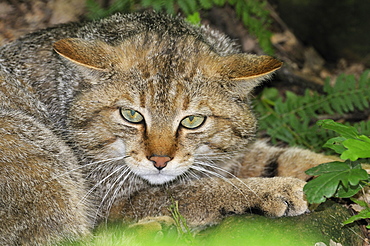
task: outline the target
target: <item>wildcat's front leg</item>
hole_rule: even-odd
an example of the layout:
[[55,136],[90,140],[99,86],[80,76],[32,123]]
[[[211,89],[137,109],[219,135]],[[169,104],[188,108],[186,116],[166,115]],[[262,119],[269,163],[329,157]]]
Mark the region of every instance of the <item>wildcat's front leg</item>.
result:
[[303,189],[305,182],[297,179],[276,177],[277,178],[251,178],[242,180],[234,179],[206,179],[191,181],[187,183],[168,187],[156,187],[138,192],[126,200],[124,199],[117,201],[112,210],[111,217],[116,219],[122,216],[126,219],[131,220],[136,220],[150,216],[170,215],[169,208],[173,202],[177,201],[179,206],[179,212],[186,218],[187,222],[190,226],[197,226],[214,224],[219,222],[225,215],[249,213],[257,209],[266,215],[275,217],[286,216],[293,216],[301,214],[307,211],[307,203],[304,198]]

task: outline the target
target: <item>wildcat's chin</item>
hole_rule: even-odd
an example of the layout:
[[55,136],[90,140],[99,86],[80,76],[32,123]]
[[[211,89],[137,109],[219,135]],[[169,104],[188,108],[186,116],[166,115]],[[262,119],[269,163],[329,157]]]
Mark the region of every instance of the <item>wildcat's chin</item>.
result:
[[146,175],[142,175],[141,177],[149,182],[150,184],[155,185],[161,185],[172,181],[176,179],[177,177],[177,175],[167,175],[159,173],[158,174]]
[[138,176],[147,181],[152,185],[161,185],[173,181],[183,174],[188,171],[190,162],[189,161],[185,161],[181,164],[176,161],[172,161],[167,164],[164,168],[156,168],[151,162],[143,161],[135,164],[133,163],[127,163],[131,171]]

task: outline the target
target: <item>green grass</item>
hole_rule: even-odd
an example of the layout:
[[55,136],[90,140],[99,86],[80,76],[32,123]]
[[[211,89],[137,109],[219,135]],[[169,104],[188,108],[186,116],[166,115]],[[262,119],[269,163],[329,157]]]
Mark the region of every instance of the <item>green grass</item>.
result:
[[263,216],[255,215],[232,216],[228,217],[219,225],[191,234],[194,236],[189,240],[188,234],[179,233],[175,224],[168,225],[152,223],[143,224],[131,228],[125,224],[115,223],[100,226],[95,232],[93,237],[89,239],[74,243],[65,244],[65,246],[123,246],[127,245],[132,246],[223,246],[248,246],[255,245],[262,246],[266,245],[283,246],[314,246],[317,242],[322,242],[328,245],[330,240],[347,245],[361,245],[361,240],[358,235],[360,234],[359,229],[355,224],[343,226],[342,222],[350,216],[347,210],[343,207],[337,204],[331,202],[321,205],[318,211],[300,216],[295,217],[269,218]]

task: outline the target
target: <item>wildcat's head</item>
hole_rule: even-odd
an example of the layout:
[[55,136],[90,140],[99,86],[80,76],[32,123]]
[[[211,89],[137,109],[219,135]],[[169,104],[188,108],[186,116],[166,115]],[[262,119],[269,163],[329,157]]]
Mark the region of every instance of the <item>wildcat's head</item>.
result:
[[89,41],[81,39],[65,39],[55,43],[54,47],[57,52],[71,62],[86,78],[86,85],[73,103],[69,117],[69,127],[74,131],[73,138],[84,157],[100,164],[100,170],[109,170],[108,175],[120,175],[123,180],[129,175],[142,178],[152,184],[162,184],[175,180],[180,177],[191,178],[203,175],[225,175],[235,167],[241,152],[245,151],[255,133],[256,121],[249,108],[248,93],[266,76],[281,66],[281,62],[267,56],[259,56],[244,54],[219,55],[209,44],[192,35],[183,35],[179,37],[164,33],[148,32],[135,35],[114,46],[98,40]]

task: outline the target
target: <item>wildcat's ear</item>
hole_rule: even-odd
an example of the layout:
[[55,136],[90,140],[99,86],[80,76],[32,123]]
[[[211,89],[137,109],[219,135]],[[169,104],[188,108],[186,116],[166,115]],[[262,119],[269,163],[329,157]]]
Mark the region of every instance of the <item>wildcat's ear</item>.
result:
[[220,73],[223,76],[225,76],[234,81],[260,81],[266,78],[273,72],[278,69],[282,66],[282,62],[272,57],[268,56],[261,56],[249,54],[236,54],[228,56],[223,58],[222,67]]
[[98,41],[89,41],[81,39],[75,38],[66,38],[68,39],[63,39],[56,42],[53,45],[54,50],[60,55],[73,62],[84,67],[86,67],[98,70],[106,70],[109,66],[112,52],[110,51],[112,47],[102,42]]
[[213,72],[217,74],[223,78],[227,78],[230,82],[231,87],[227,87],[232,91],[242,97],[247,96],[250,92],[254,88],[262,81],[268,78],[273,72],[281,67],[283,63],[275,58],[268,56],[261,56],[249,54],[236,54],[223,57],[218,57],[214,62]]

